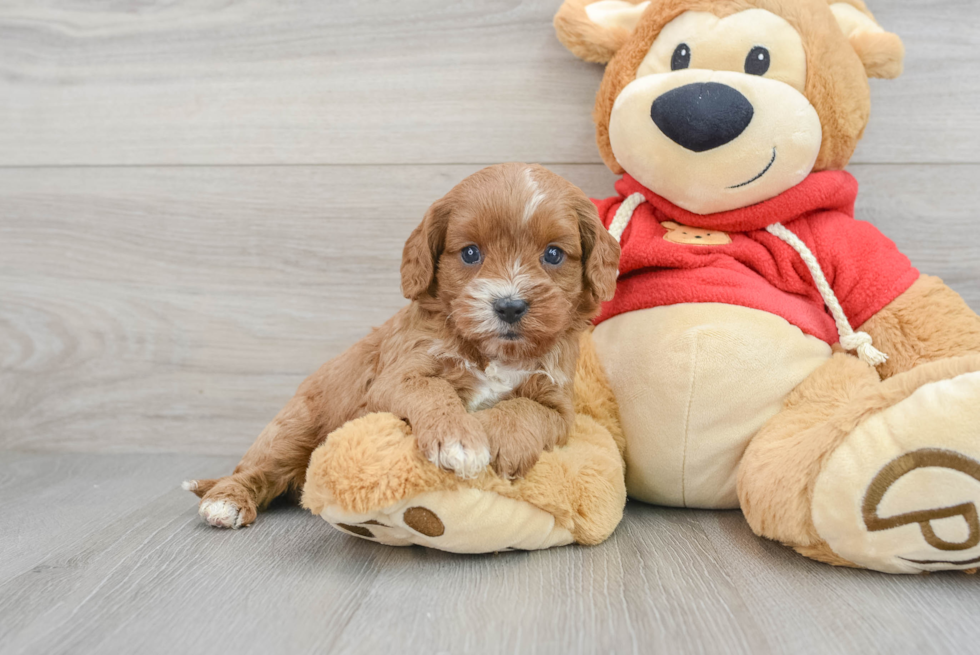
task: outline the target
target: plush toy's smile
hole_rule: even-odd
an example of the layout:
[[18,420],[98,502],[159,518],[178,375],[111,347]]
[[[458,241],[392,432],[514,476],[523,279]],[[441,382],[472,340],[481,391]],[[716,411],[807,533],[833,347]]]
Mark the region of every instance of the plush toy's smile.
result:
[[822,131],[819,116],[804,95],[785,82],[733,71],[688,69],[642,76],[628,84],[617,97],[610,115],[609,134],[611,148],[622,168],[647,188],[689,212],[705,215],[746,207],[774,197],[800,183],[811,171],[820,149]]
[[737,189],[749,185],[763,177],[772,167],[776,160],[777,152],[776,147],[773,147],[771,160],[765,168],[761,172],[751,179],[743,183],[728,187],[730,189]]

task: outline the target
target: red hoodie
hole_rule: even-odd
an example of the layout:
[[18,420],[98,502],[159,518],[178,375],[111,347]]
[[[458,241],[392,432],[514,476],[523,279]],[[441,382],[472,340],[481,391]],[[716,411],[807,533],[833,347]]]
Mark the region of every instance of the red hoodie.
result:
[[[834,345],[839,339],[837,328],[800,254],[764,228],[778,222],[799,237],[813,253],[848,318],[855,329],[904,292],[918,279],[919,273],[893,243],[870,224],[853,218],[858,182],[847,172],[829,171],[810,174],[803,182],[773,199],[746,208],[706,215],[694,215],[648,190],[627,174],[614,185],[620,196],[594,201],[607,229],[623,201],[638,192],[646,199],[638,205],[621,237],[622,255],[615,298],[604,304],[597,323],[628,311],[682,303],[715,302],[750,307],[780,316],[805,332]],[[691,245],[665,240],[669,230],[660,224],[672,221],[683,226],[727,232],[732,242],[719,245]]]

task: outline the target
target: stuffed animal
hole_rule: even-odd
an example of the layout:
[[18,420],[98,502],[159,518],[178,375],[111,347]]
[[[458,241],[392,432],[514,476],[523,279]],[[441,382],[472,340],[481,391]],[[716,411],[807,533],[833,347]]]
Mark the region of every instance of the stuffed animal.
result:
[[843,171],[871,115],[867,76],[894,78],[902,72],[903,48],[899,38],[882,30],[861,0],[653,0],[566,0],[554,20],[560,40],[581,59],[607,65],[594,111],[599,151],[609,168],[622,176],[615,197],[596,202],[606,225],[623,248],[617,292],[583,342],[576,385],[577,422],[566,447],[547,453],[523,480],[507,482],[488,472],[469,482],[440,471],[418,456],[407,426],[391,415],[374,415],[352,422],[332,435],[311,460],[303,504],[344,531],[386,544],[415,543],[462,553],[600,542],[620,520],[625,488],[634,499],[666,506],[741,509],[753,530],[819,561],[896,573],[977,568],[980,558],[980,318],[939,279],[920,274],[878,229],[853,217],[857,183]]
[[898,37],[883,30],[861,0],[659,0],[641,2],[566,0],[554,20],[560,40],[582,60],[607,64],[593,114],[599,150],[608,167],[621,176],[615,197],[597,202],[602,218],[623,249],[615,298],[605,305],[592,340],[618,403],[625,440],[626,482],[630,497],[652,503],[686,507],[741,508],[753,530],[820,561],[896,573],[976,568],[980,559],[980,318],[939,279],[920,274],[878,229],[853,217],[858,183],[844,171],[870,116],[868,76],[894,78],[902,72],[904,49]]

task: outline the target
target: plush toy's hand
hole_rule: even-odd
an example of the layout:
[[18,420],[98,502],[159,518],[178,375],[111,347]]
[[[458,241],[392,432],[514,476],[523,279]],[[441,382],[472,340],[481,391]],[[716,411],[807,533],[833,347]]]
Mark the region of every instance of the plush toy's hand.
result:
[[455,472],[458,477],[465,479],[475,478],[489,466],[491,458],[487,435],[481,423],[472,415],[464,414],[453,418],[445,418],[438,423],[428,426],[418,426],[415,432],[420,450],[435,465]]

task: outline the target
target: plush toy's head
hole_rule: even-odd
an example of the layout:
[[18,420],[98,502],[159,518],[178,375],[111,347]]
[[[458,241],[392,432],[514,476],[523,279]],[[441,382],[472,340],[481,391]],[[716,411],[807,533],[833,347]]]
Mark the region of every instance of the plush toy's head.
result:
[[850,159],[868,121],[871,104],[867,76],[893,78],[901,74],[904,51],[900,38],[881,29],[861,0],[649,0],[634,3],[621,0],[566,0],[554,19],[559,38],[574,54],[588,61],[608,64],[594,110],[598,145],[605,163],[616,173],[627,172],[657,194],[694,213],[707,214],[744,207],[773,197],[801,182],[813,170],[842,169]]

